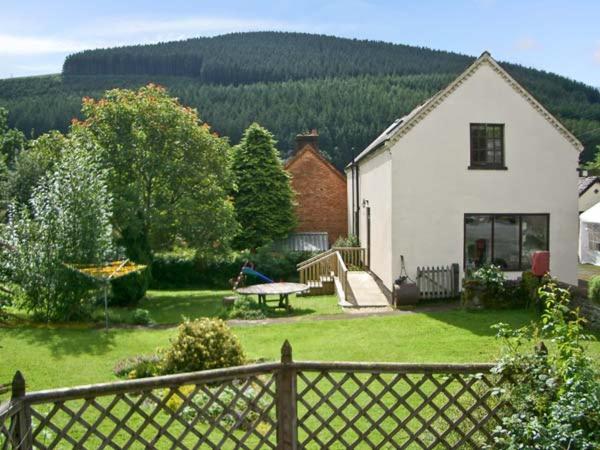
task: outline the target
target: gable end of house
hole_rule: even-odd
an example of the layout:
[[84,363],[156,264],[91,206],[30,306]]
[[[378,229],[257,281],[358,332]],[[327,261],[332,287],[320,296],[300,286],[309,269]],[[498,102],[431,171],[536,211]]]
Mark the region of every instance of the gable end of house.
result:
[[473,76],[482,65],[486,64],[510,86],[517,93],[524,99],[580,153],[583,149],[583,144],[555,117],[504,69],[492,58],[490,54],[486,51],[470,66],[449,85],[435,95],[424,104],[416,114],[409,118],[385,144],[385,146],[392,146],[411,129],[415,126],[472,76]]

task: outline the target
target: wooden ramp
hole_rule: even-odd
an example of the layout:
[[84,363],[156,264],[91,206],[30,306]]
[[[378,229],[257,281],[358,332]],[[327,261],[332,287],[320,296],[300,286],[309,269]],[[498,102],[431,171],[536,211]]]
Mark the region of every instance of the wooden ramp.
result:
[[366,307],[370,308],[377,307],[390,307],[389,303],[386,297],[373,277],[367,271],[349,271],[347,275],[348,286],[352,294],[352,305],[350,306],[361,308]]

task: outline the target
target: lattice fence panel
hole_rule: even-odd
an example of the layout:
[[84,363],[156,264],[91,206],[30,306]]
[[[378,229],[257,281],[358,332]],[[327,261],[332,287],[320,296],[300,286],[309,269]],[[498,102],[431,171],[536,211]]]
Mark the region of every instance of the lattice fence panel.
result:
[[138,392],[121,393],[82,399],[32,405],[33,437],[35,448],[46,449],[70,448],[87,449],[107,448],[112,449],[225,449],[229,448],[250,449],[276,448],[275,378],[271,373],[206,384],[195,384],[160,388]]
[[319,371],[307,372],[298,373],[298,433],[299,447],[310,449],[327,448],[332,449],[363,448],[382,449],[387,448],[414,449],[478,448],[491,441],[491,432],[499,422],[499,410],[502,406],[493,394],[493,390],[499,380],[489,374],[432,374],[364,373]]
[[0,450],[7,450],[19,447],[18,446],[16,428],[17,423],[16,420],[16,415],[20,412],[20,407],[13,407],[7,402],[0,406]]

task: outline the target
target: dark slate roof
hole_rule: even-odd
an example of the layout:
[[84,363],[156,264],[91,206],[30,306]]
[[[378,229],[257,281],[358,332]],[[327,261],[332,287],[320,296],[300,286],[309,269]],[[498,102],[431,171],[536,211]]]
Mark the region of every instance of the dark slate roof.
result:
[[[406,115],[402,117],[397,119],[386,129],[370,144],[356,157],[355,161],[359,161],[365,156],[373,151],[382,145],[392,137],[398,129],[402,127],[406,122],[420,111],[425,104],[431,100],[431,97],[423,103],[418,106]],[[352,162],[347,165],[347,167],[352,166]]]
[[596,181],[600,182],[600,177],[598,176],[589,176],[585,177],[581,177],[579,178],[578,187],[579,196],[583,195]]

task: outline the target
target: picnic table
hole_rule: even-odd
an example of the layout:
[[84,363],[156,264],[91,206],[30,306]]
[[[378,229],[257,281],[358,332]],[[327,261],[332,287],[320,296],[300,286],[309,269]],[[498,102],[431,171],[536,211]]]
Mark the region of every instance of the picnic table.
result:
[[289,308],[289,295],[291,294],[304,292],[309,289],[308,285],[300,283],[277,282],[275,283],[267,283],[254,285],[237,289],[236,292],[242,295],[257,295],[259,304],[266,304],[266,299],[267,295],[279,295],[279,307]]

